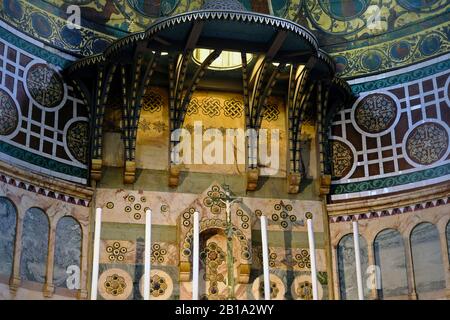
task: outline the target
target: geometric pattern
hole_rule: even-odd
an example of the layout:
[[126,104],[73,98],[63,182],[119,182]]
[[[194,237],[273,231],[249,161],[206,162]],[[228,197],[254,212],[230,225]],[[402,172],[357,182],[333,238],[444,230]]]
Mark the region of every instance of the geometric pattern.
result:
[[55,199],[75,205],[86,207],[90,207],[90,201],[86,199],[82,199],[71,196],[65,195],[62,193],[55,192],[51,190],[41,187],[36,186],[27,182],[22,181],[15,178],[10,177],[5,174],[0,174],[0,182],[31,192],[38,194],[42,196],[46,196],[50,198]]
[[211,213],[216,214],[220,214],[222,209],[226,207],[225,203],[220,199],[225,199],[225,192],[221,191],[219,186],[215,185],[216,186],[213,186],[211,190],[207,192],[207,197],[203,200],[203,204],[207,207],[209,207],[211,211]]
[[353,155],[351,149],[345,144],[337,140],[332,140],[332,173],[333,177],[340,178],[344,176],[349,172],[352,167],[353,163]]
[[266,121],[270,122],[275,121],[278,119],[280,112],[277,105],[273,104],[268,104],[264,109],[263,117]]
[[150,282],[150,294],[154,297],[158,297],[164,294],[168,286],[164,277],[160,277],[160,276],[156,274],[151,277]]
[[271,217],[272,221],[276,222],[280,221],[280,223],[281,227],[285,229],[289,226],[290,221],[293,225],[297,220],[297,216],[294,214],[289,214],[292,212],[293,208],[291,204],[286,204],[286,206],[282,200],[280,203],[275,203],[274,208],[275,212],[273,213]]
[[308,250],[304,249],[302,249],[299,254],[296,254],[294,258],[297,263],[299,268],[311,268],[310,257]]
[[197,98],[193,98],[188,105],[186,112],[187,115],[190,116],[194,114],[197,114],[200,107],[200,104]]
[[204,276],[204,280],[210,282],[208,290],[208,299],[218,298],[219,289],[218,284],[220,282],[225,283],[224,275],[218,272],[219,266],[224,262],[226,257],[223,251],[218,244],[214,242],[210,242],[204,249],[200,254],[201,261],[203,262],[206,268],[206,272]]
[[407,138],[406,143],[406,149],[409,157],[415,162],[421,165],[429,165],[438,161],[444,156],[449,147],[449,138],[446,130],[442,125],[435,123],[424,123],[413,129]]
[[422,202],[401,207],[396,207],[385,210],[379,211],[373,211],[369,213],[365,213],[350,215],[337,215],[329,217],[329,222],[332,223],[349,222],[355,220],[376,219],[374,218],[386,217],[413,212],[436,207],[444,205],[450,205],[450,197],[444,197],[446,198],[441,198]]
[[204,98],[201,108],[202,106],[202,111],[204,115],[206,115],[210,117],[219,116],[220,114],[220,100],[215,98],[210,97],[205,99]]
[[18,124],[18,117],[19,119],[18,111],[13,100],[9,94],[5,90],[0,90],[0,135],[8,135],[12,133],[16,128]]
[[80,162],[85,164],[87,161],[87,152],[88,148],[87,148],[89,136],[88,135],[88,123],[85,121],[77,121],[72,124],[69,128],[67,132],[67,145],[69,150],[74,157]]
[[239,118],[242,116],[243,112],[243,106],[242,102],[233,98],[234,99],[227,100],[225,101],[224,106],[224,115],[233,119],[235,118]]
[[142,106],[143,110],[152,113],[156,112],[161,111],[163,104],[163,99],[161,95],[153,91],[148,91],[143,97],[143,101]]
[[205,1],[201,8],[201,10],[218,10],[243,11],[247,11],[246,9],[239,1],[235,0],[209,0]]
[[118,242],[114,242],[110,247],[109,245],[106,249],[106,251],[109,255],[109,260],[112,261],[118,261],[120,262],[124,260],[124,254],[128,253],[127,252],[127,248],[125,247],[121,247],[121,244]]
[[355,110],[355,120],[358,126],[365,131],[371,133],[378,133],[386,130],[392,125],[396,117],[397,109],[395,102],[390,96],[383,94],[371,94],[360,101]]
[[44,64],[35,64],[28,71],[26,82],[27,86],[32,98],[39,104],[44,107],[52,108],[60,104],[63,99],[64,93],[64,87],[63,80],[56,71]]

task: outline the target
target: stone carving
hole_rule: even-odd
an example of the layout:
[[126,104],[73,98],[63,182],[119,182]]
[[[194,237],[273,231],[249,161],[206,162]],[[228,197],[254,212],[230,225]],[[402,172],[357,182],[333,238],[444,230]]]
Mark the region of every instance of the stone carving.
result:
[[440,160],[445,154],[449,147],[449,139],[447,131],[442,125],[435,123],[425,123],[413,129],[407,138],[406,143],[406,151],[411,160],[421,165],[430,165]]

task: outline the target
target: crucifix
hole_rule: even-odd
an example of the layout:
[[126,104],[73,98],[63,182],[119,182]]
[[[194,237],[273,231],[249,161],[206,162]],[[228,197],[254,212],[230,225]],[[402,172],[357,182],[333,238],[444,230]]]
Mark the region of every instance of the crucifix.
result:
[[225,192],[225,196],[218,199],[225,204],[226,208],[226,226],[227,248],[227,266],[228,280],[227,282],[229,295],[228,298],[230,300],[235,300],[234,291],[234,283],[233,264],[234,260],[233,255],[233,247],[232,238],[233,234],[232,230],[231,213],[231,204],[236,203],[242,202],[242,198],[235,197],[231,196],[229,185],[224,185],[223,188]]

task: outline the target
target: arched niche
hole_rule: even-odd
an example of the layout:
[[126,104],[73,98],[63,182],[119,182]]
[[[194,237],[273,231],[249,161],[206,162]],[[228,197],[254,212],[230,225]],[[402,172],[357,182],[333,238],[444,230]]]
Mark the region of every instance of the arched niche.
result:
[[442,290],[446,288],[445,277],[439,235],[437,227],[431,223],[425,222],[426,223],[421,223],[414,227],[410,235],[413,264],[415,284],[419,299],[421,294],[433,292]]
[[8,277],[11,275],[13,263],[16,230],[17,216],[17,211],[12,201],[4,197],[0,197],[0,276]]
[[44,211],[38,208],[30,208],[25,214],[23,222],[23,230],[21,242],[20,275],[22,280],[44,283],[46,275],[48,248],[49,230],[49,221],[47,216]]
[[[339,242],[337,248],[338,270],[340,295],[342,300],[357,300],[358,298],[357,280],[353,234],[344,235]],[[361,267],[363,278],[364,297],[369,298],[369,290],[366,284],[366,271],[368,268],[368,249],[366,240],[359,234],[360,253],[361,259]]]
[[405,248],[401,234],[397,230],[391,229],[386,229],[377,234],[373,244],[375,261],[375,262],[380,271],[379,277],[380,275],[381,288],[378,288],[378,294],[381,299],[393,297],[397,297],[408,294],[408,288],[406,264]]
[[56,287],[66,288],[72,290],[76,290],[80,288],[80,270],[81,256],[82,232],[80,224],[73,218],[69,216],[65,216],[58,220],[56,228],[54,260],[53,282]]
[[[237,263],[237,282],[242,283],[248,283],[249,279],[252,259],[251,252],[251,243],[240,229],[233,224],[231,227],[231,231],[233,240],[233,255]],[[180,247],[180,281],[190,281],[191,267],[192,263],[193,231],[192,227],[186,234]],[[226,241],[226,221],[219,219],[204,219],[200,221],[200,239],[203,239],[203,243],[200,247],[200,251],[204,250],[205,240],[217,235],[223,235]]]

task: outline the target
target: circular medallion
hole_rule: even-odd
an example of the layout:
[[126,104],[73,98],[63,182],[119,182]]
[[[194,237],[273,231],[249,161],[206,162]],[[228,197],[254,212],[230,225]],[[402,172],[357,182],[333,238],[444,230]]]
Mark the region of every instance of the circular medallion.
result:
[[369,71],[374,71],[380,68],[380,67],[382,63],[382,57],[379,51],[371,50],[364,54],[362,58],[362,63],[363,67],[367,69]]
[[0,135],[4,136],[9,135],[14,132],[18,125],[19,117],[18,110],[14,101],[10,95],[4,90],[0,89]]
[[366,10],[369,4],[370,0],[356,0],[340,1],[320,0],[319,3],[323,10],[332,17],[336,19],[345,21],[350,20],[359,16]]
[[393,45],[390,50],[390,54],[393,59],[398,60],[403,60],[409,56],[411,47],[409,43],[405,41],[401,41],[394,44]]
[[407,155],[414,163],[421,165],[429,165],[437,162],[443,158],[449,152],[449,136],[447,130],[441,124],[434,122],[427,122],[419,125],[412,129],[407,137],[405,145]]
[[364,132],[372,134],[378,134],[391,128],[397,117],[397,108],[396,103],[393,98],[385,94],[381,94],[375,93],[376,94],[371,94],[363,98],[357,105],[354,111],[354,118],[356,123]]
[[20,20],[23,16],[23,10],[21,5],[19,1],[15,0],[4,0],[3,4],[3,8],[7,16],[11,17],[17,20]]
[[[283,282],[280,277],[274,274],[270,274],[269,279],[270,277],[270,296],[271,300],[283,300],[286,291]],[[259,300],[264,299],[264,283],[263,274],[254,280],[251,288],[254,299]]]
[[431,55],[435,53],[440,49],[441,45],[441,39],[436,35],[430,35],[423,39],[420,43],[419,47],[421,52],[425,55]]
[[87,150],[88,140],[88,123],[84,121],[78,121],[71,124],[68,129],[66,134],[67,144],[68,149],[75,159],[84,164],[86,164],[87,160],[87,154],[88,148]]
[[[150,300],[166,300],[170,298],[172,294],[174,286],[171,276],[167,272],[160,270],[155,269],[150,271]],[[142,296],[144,296],[144,276],[142,276],[139,283],[139,289]]]
[[39,13],[32,13],[31,16],[31,23],[34,31],[40,36],[44,38],[50,38],[53,33],[53,29],[47,17]]
[[353,166],[354,162],[354,156],[352,151],[349,146],[342,142],[338,140],[332,140],[331,146],[332,162],[332,176],[335,178],[341,178],[347,176]]
[[334,59],[336,67],[336,73],[338,73],[339,74],[344,72],[348,64],[348,63],[347,59],[343,56],[335,56]]
[[111,268],[102,273],[99,278],[98,285],[98,289],[100,294],[104,299],[109,300],[125,300],[129,297],[132,292],[133,288],[133,282],[131,276],[125,271],[121,269],[115,268]]
[[55,70],[44,64],[33,64],[28,71],[26,79],[26,83],[28,91],[34,101],[41,106],[51,108],[59,106],[64,98],[64,84],[62,78]]
[[427,11],[435,9],[431,7],[436,3],[440,0],[425,0],[427,1],[419,0],[397,0],[398,4],[406,9],[414,11]]
[[[297,276],[294,280],[291,286],[291,291],[292,297],[296,300],[313,300],[311,276],[307,275],[300,275],[302,276]],[[320,301],[323,297],[323,289],[320,283],[318,282],[317,281],[318,287],[318,298]]]
[[61,29],[60,33],[62,38],[66,44],[74,48],[77,48],[81,44],[83,35],[82,37],[81,31],[75,28],[70,28],[66,25]]

